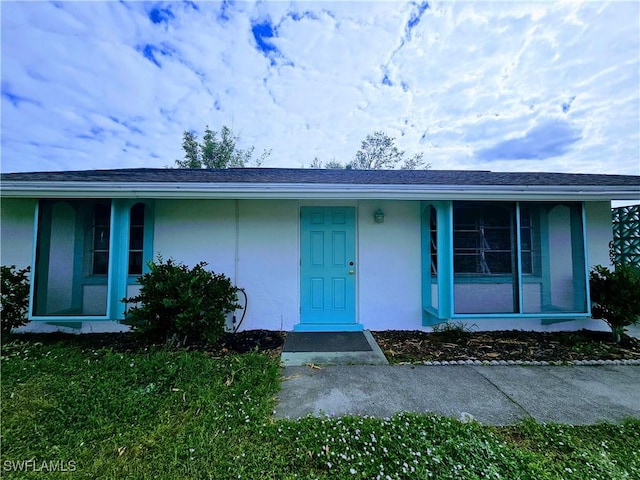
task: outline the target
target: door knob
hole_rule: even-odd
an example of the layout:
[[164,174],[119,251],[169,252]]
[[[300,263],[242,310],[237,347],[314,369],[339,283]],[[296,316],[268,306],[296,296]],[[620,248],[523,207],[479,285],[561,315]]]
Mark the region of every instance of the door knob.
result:
[[354,274],[354,270],[349,270],[349,275],[353,275]]

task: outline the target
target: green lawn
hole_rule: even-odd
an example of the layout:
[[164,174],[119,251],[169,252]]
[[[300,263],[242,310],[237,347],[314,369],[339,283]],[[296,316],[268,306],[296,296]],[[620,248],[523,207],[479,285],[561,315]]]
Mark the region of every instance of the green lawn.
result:
[[401,414],[385,420],[357,417],[329,418],[306,418],[299,421],[273,421],[271,417],[280,380],[277,361],[256,353],[213,359],[203,353],[154,350],[144,353],[116,353],[107,349],[93,350],[58,342],[45,345],[14,340],[2,345],[1,392],[2,478],[151,478],[183,479],[268,478],[404,478],[607,479],[640,478],[640,421],[582,427],[525,422],[512,427],[489,427],[436,416]]

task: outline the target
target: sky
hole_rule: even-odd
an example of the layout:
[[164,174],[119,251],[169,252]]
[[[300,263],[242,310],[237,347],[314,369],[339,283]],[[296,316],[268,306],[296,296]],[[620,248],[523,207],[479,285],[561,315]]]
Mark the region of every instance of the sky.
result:
[[206,126],[218,132],[224,124],[238,134],[241,148],[255,147],[255,157],[264,150],[272,150],[263,167],[308,167],[313,160],[349,162],[367,135],[379,130],[396,139],[397,146],[409,155],[421,152],[433,169],[640,174],[640,1],[579,2],[400,2],[365,1],[297,2],[118,2],[114,1],[54,2],[1,1],[1,172],[99,169],[173,166],[184,154],[180,146],[185,129],[201,136]]

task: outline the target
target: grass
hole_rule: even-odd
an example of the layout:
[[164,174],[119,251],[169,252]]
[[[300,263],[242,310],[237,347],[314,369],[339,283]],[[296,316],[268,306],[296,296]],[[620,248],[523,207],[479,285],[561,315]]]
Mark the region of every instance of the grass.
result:
[[276,479],[309,478],[408,478],[609,479],[640,478],[640,420],[591,426],[543,425],[530,420],[510,427],[491,427],[430,415],[401,414],[383,420],[365,417],[313,418],[274,421],[271,417],[279,384],[278,361],[257,353],[232,356],[216,359],[200,352],[152,350],[142,353],[116,353],[107,348],[95,350],[58,342],[46,344],[13,340],[1,347],[2,478],[46,478],[220,479],[235,478]]

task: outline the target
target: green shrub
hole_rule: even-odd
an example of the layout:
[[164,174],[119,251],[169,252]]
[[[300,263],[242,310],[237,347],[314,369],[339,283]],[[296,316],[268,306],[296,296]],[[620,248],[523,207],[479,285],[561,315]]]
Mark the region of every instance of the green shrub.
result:
[[1,330],[2,334],[9,333],[12,328],[18,327],[24,325],[28,322],[27,317],[29,298],[29,267],[22,269],[17,269],[15,265],[10,266],[1,266],[1,291],[0,320]]
[[594,266],[590,273],[590,291],[592,306],[592,317],[603,319],[611,328],[616,341],[620,341],[621,335],[624,331],[625,327],[637,323],[640,318],[640,268],[624,264],[618,264],[613,271],[601,265]]
[[123,302],[137,304],[127,310],[126,319],[134,330],[146,335],[165,336],[166,341],[184,343],[188,340],[203,340],[213,343],[224,333],[226,314],[238,308],[237,297],[237,289],[225,275],[205,270],[206,262],[200,262],[191,269],[182,263],[177,263],[171,259],[165,262],[159,256],[157,262],[149,262],[150,271],[139,278],[141,289],[138,295],[123,299]]

